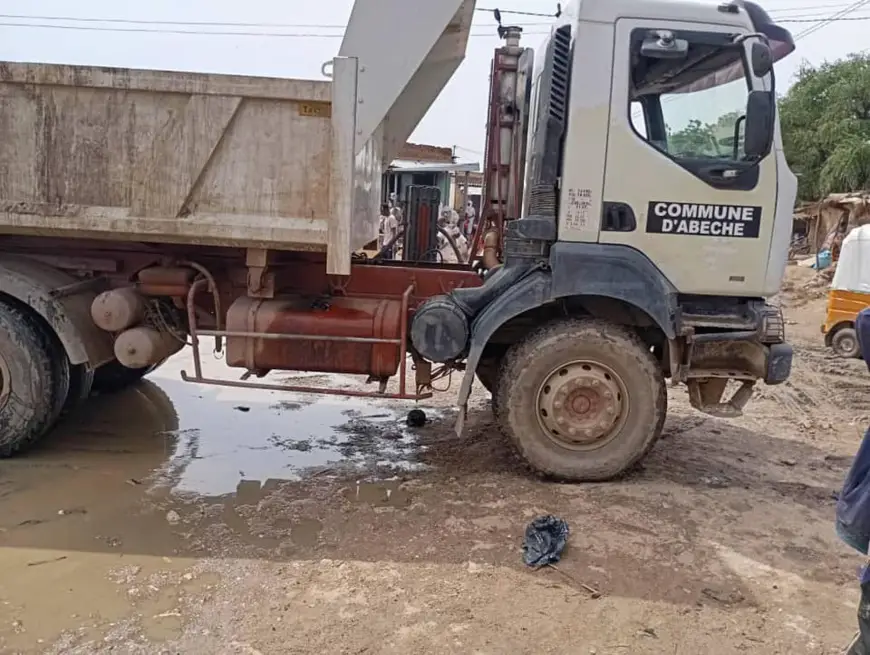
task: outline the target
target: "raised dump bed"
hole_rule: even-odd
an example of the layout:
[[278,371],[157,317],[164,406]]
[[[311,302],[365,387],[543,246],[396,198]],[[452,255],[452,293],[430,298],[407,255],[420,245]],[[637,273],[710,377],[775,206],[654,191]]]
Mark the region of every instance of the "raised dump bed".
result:
[[323,81],[263,78],[39,64],[4,63],[0,69],[0,191],[3,231],[32,234],[297,249],[324,248],[327,242],[331,162],[331,82]]
[[287,250],[327,250],[329,273],[350,273],[350,254],[376,236],[382,170],[414,128],[464,56],[474,0],[450,0],[416,9],[416,27],[398,57],[390,33],[413,13],[403,0],[381,0],[383,14],[370,2],[357,2],[338,55],[327,80],[284,79],[27,63],[0,62],[0,233]]

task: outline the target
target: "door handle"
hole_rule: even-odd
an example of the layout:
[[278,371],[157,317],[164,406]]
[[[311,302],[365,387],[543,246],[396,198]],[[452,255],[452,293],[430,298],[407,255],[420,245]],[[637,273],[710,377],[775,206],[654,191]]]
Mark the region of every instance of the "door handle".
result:
[[626,232],[635,231],[637,224],[635,214],[631,206],[625,203],[617,202],[604,202],[602,210],[602,216],[601,227],[602,231],[611,231]]
[[703,173],[708,176],[723,180],[732,180],[737,178],[741,172],[739,169],[718,167],[713,167],[704,169]]

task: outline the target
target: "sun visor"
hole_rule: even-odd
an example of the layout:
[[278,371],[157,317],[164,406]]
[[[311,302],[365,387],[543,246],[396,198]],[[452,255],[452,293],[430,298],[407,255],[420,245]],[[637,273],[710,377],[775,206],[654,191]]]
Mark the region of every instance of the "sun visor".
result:
[[[796,50],[794,40],[790,32],[781,26],[774,23],[763,9],[751,1],[738,3],[747,13],[753,24],[754,29],[767,37],[773,59],[776,63]],[[743,62],[736,62],[711,73],[687,85],[671,91],[675,93],[685,93],[696,92],[726,84],[745,76]]]
[[788,30],[773,21],[763,8],[753,2],[743,2],[743,6],[752,22],[756,31],[767,36],[775,63],[794,52],[795,48],[794,38]]

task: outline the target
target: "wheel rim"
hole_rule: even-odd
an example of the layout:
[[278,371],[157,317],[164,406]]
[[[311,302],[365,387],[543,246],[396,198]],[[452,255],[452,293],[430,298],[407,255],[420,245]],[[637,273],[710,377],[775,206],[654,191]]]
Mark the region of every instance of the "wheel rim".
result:
[[0,353],[0,411],[4,408],[8,401],[12,390],[12,382],[8,366],[4,357]]
[[539,424],[549,439],[561,447],[576,450],[594,450],[607,444],[619,434],[627,419],[629,411],[629,398],[626,387],[621,378],[610,368],[598,362],[588,361],[576,361],[558,367],[547,376],[538,389],[536,411]]
[[856,346],[856,342],[855,338],[850,335],[841,335],[837,341],[838,349],[842,353],[847,354],[853,352]]

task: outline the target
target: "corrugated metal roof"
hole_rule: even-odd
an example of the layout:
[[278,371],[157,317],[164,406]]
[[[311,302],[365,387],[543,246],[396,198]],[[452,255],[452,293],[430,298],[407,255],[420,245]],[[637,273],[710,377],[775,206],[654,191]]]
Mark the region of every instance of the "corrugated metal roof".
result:
[[476,172],[480,172],[480,164],[476,162],[468,163],[435,163],[396,159],[391,164],[389,169],[405,172]]

